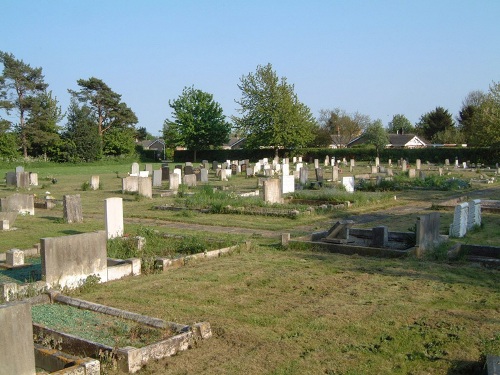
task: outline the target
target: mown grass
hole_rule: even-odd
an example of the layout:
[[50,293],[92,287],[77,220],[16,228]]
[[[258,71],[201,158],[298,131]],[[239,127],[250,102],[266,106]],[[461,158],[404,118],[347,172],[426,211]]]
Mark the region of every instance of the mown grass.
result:
[[169,272],[100,285],[93,292],[82,294],[83,298],[181,323],[211,322],[214,337],[181,354],[146,366],[140,374],[240,374],[355,374],[378,373],[405,374],[479,374],[486,354],[500,354],[499,290],[500,272],[461,263],[451,264],[405,259],[393,260],[366,258],[300,250],[279,251],[254,245],[250,252],[244,251],[212,261],[199,261]]

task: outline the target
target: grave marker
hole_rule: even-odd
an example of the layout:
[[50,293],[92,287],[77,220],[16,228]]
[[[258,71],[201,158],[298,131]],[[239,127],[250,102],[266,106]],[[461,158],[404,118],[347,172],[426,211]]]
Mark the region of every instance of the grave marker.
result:
[[162,179],[163,171],[160,169],[153,171],[153,177],[152,184],[153,182],[153,187],[161,187],[162,185]]
[[467,221],[467,230],[469,230],[475,227],[476,226],[480,226],[481,224],[482,219],[481,210],[481,200],[479,199],[474,199],[469,202],[468,216]]
[[281,194],[280,181],[277,179],[268,179],[263,182],[263,189],[264,201],[267,203],[283,203],[282,197]]
[[82,206],[81,202],[81,198],[79,194],[74,195],[63,195],[63,216],[64,220],[68,223],[79,223],[83,222]]
[[457,237],[461,238],[461,237],[465,236],[467,230],[468,210],[469,206],[467,202],[463,202],[465,203],[461,203],[455,207],[454,215],[452,224],[450,226],[449,233],[450,237]]
[[347,176],[342,178],[342,183],[346,191],[346,192],[353,193],[355,189],[355,184],[354,177],[350,176]]
[[122,237],[124,232],[123,213],[123,199],[120,197],[112,197],[104,200],[105,204],[105,222],[106,238],[110,239],[118,237]]
[[97,175],[98,176],[92,175],[90,181],[90,189],[95,191],[99,189],[100,179],[101,178]]

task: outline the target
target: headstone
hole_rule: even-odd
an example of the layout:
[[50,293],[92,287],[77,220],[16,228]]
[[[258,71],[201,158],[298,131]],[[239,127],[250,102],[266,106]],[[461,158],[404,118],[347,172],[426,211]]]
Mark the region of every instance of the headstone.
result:
[[443,176],[443,169],[444,168],[440,167],[438,169],[439,176]]
[[202,160],[202,164],[203,168],[208,169],[208,166],[209,164],[208,160]]
[[379,227],[374,227],[372,230],[372,241],[371,245],[372,247],[383,248],[387,247],[388,243],[388,230],[387,226],[377,226]]
[[263,182],[263,191],[264,201],[267,203],[281,203],[283,202],[281,194],[280,181],[277,179],[268,179]]
[[29,173],[30,172],[16,172],[16,177],[17,187],[20,188],[28,188],[30,184]]
[[294,176],[290,175],[283,175],[280,177],[281,183],[281,190],[282,194],[291,193],[295,191],[295,183]]
[[467,162],[463,162],[462,164],[464,169],[467,169]]
[[378,167],[376,165],[372,165],[371,168],[371,173],[374,174],[378,173]]
[[429,214],[419,216],[417,220],[416,227],[416,246],[420,253],[432,249],[442,241],[439,234],[440,222],[440,215],[437,211]]
[[407,168],[407,164],[406,160],[402,160],[401,164],[402,166],[402,172],[406,172]]
[[281,240],[281,245],[284,246],[288,246],[290,239],[290,233],[282,233]]
[[297,157],[294,156],[292,159],[292,162],[295,164],[297,161]]
[[184,175],[189,175],[194,174],[194,171],[192,166],[190,165],[186,165],[184,168]]
[[[177,175],[178,180],[178,184],[179,186],[182,182],[182,172],[180,168],[174,168],[173,173]],[[172,176],[172,175],[173,174],[169,175]]]
[[104,200],[105,204],[105,226],[107,240],[118,237],[122,237],[124,232],[123,211],[123,199],[120,197],[112,197]]
[[99,189],[100,179],[101,178],[97,175],[92,175],[90,181],[90,189],[95,191]]
[[30,194],[20,194],[16,193],[4,198],[0,198],[0,207],[2,212],[16,212],[21,214],[25,214],[34,215],[34,196]]
[[9,267],[16,267],[23,266],[24,264],[24,251],[23,251],[19,249],[11,249],[6,252],[6,265]]
[[467,230],[469,230],[475,227],[480,226],[481,226],[482,219],[481,210],[481,200],[479,199],[475,199],[469,202],[468,216],[467,223]]
[[461,203],[455,207],[453,221],[450,227],[449,233],[450,237],[457,237],[461,238],[461,237],[465,236],[467,230],[468,212],[469,204],[466,202]]
[[342,178],[342,183],[346,191],[346,192],[353,193],[355,189],[355,184],[354,177],[350,176],[347,176]]
[[339,177],[339,170],[337,166],[333,166],[332,169],[332,181],[338,181]]
[[387,176],[390,177],[394,176],[393,171],[393,169],[392,168],[388,168],[386,172]]
[[160,169],[153,171],[153,187],[161,187],[162,185],[162,179],[163,171]]
[[392,159],[388,159],[388,166],[391,167],[392,167]]
[[419,178],[423,180],[425,180],[426,176],[425,172],[421,170],[419,172]]
[[193,167],[193,166],[192,162],[185,162],[185,166]]
[[306,168],[301,168],[300,171],[300,183],[303,185],[307,184],[308,178],[308,169]]
[[249,177],[253,177],[254,175],[254,168],[250,166],[248,166],[246,170],[246,176]]
[[195,187],[197,182],[195,174],[188,174],[183,176],[183,182],[186,186],[191,187]]
[[7,172],[6,175],[6,185],[9,186],[13,186],[17,185],[16,172]]
[[162,165],[162,181],[167,181],[169,180],[170,170],[168,165]]
[[31,304],[27,302],[10,302],[12,303],[0,305],[0,336],[0,368],[0,374],[5,375],[15,374],[28,375],[36,375],[35,352],[33,338],[33,329],[31,313]]
[[385,174],[386,172],[386,168],[383,166],[379,166],[379,172]]
[[81,198],[79,194],[75,195],[63,195],[63,216],[64,220],[68,223],[78,223],[83,222],[82,206],[81,202]]
[[325,158],[324,165],[326,167],[330,165],[330,160],[328,154]]
[[236,164],[231,164],[230,167],[232,176],[233,175],[237,175],[238,173],[238,165]]
[[193,169],[193,172],[196,177],[196,181],[201,181],[201,168],[197,168],[199,167]]
[[354,221],[350,220],[340,220],[335,223],[329,230],[325,238],[321,240],[325,242],[338,243],[343,243],[345,244],[349,242],[349,234],[350,228],[354,225]]
[[218,167],[218,163],[219,165],[218,161],[212,161],[212,170],[216,170]]
[[31,186],[38,186],[38,173],[32,172],[30,172],[29,175],[29,182]]
[[15,170],[16,173],[24,172],[24,167],[22,166],[17,166]]
[[220,170],[220,181],[225,181],[229,180],[227,178],[227,169],[224,169],[224,168]]
[[282,165],[282,174],[283,176],[287,176],[290,175],[289,164],[288,165],[287,163]]
[[138,182],[138,193],[141,197],[142,196],[149,198],[152,198],[152,181],[151,177],[139,177]]
[[176,173],[172,173],[169,177],[169,186],[170,190],[177,191],[178,191],[179,187],[179,175]]
[[149,164],[145,164],[145,171],[146,171],[150,172],[148,174],[148,176],[151,176],[153,173],[153,165],[148,163]]
[[315,169],[319,168],[319,161],[318,159],[314,159],[314,167]]
[[122,178],[122,192],[137,192],[138,190],[138,181],[139,177],[130,175],[124,178]]
[[208,183],[208,169],[204,168],[203,167],[200,171],[200,181],[203,183]]
[[303,156],[299,156],[298,159],[298,163],[302,163],[303,162],[302,157]]
[[139,171],[139,177],[142,178],[146,178],[150,176],[150,171],[146,170],[144,171]]
[[0,219],[0,230],[10,230],[10,224],[9,220],[5,219]]
[[412,168],[411,167],[408,171],[408,174],[409,178],[415,178],[416,176],[416,170]]
[[449,159],[445,159],[445,166],[449,166],[450,164],[450,163]]
[[131,171],[130,175],[133,176],[138,176],[140,168],[138,163],[134,162],[131,167]]
[[323,184],[324,178],[323,173],[323,169],[321,168],[317,168],[315,169],[316,179],[317,181],[320,186]]
[[458,168],[459,164],[459,161],[457,157],[455,160],[455,168]]
[[375,160],[375,166],[378,167],[379,167],[380,163],[380,161],[379,157],[376,157]]
[[355,159],[350,159],[350,166],[354,168],[355,166]]
[[246,175],[247,165],[248,164],[241,164],[240,168],[241,170],[241,174],[242,172],[245,176]]
[[416,159],[416,170],[420,170],[421,168],[421,159]]
[[295,165],[296,169],[294,170],[299,171],[303,168],[303,163],[299,162],[301,163],[298,163]]

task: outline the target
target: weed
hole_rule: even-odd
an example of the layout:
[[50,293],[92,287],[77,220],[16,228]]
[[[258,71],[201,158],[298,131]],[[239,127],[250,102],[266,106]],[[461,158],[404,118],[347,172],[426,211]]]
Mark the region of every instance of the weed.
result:
[[88,191],[90,188],[90,183],[87,181],[86,181],[82,183],[81,188],[82,191]]

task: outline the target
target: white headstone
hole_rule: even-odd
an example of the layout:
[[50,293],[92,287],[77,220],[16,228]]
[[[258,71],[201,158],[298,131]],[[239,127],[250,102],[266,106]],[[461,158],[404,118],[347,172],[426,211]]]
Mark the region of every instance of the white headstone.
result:
[[342,183],[345,188],[346,191],[350,193],[353,193],[355,189],[354,187],[355,185],[354,177],[352,176],[342,177]]
[[280,177],[281,181],[281,188],[282,194],[290,193],[295,191],[295,183],[294,176],[290,175],[283,175]]
[[289,164],[283,164],[281,170],[282,168],[282,174],[283,176],[287,176],[290,175]]
[[139,170],[140,168],[138,163],[134,162],[131,167],[131,171],[130,175],[134,176],[138,176],[139,174]]
[[124,232],[123,215],[123,202],[122,198],[118,197],[114,197],[105,199],[105,228],[108,240],[109,239],[118,237],[122,237]]
[[452,237],[461,237],[465,236],[467,230],[468,210],[469,206],[467,202],[465,202],[460,204],[455,207],[454,215],[452,224],[450,226],[449,235]]

